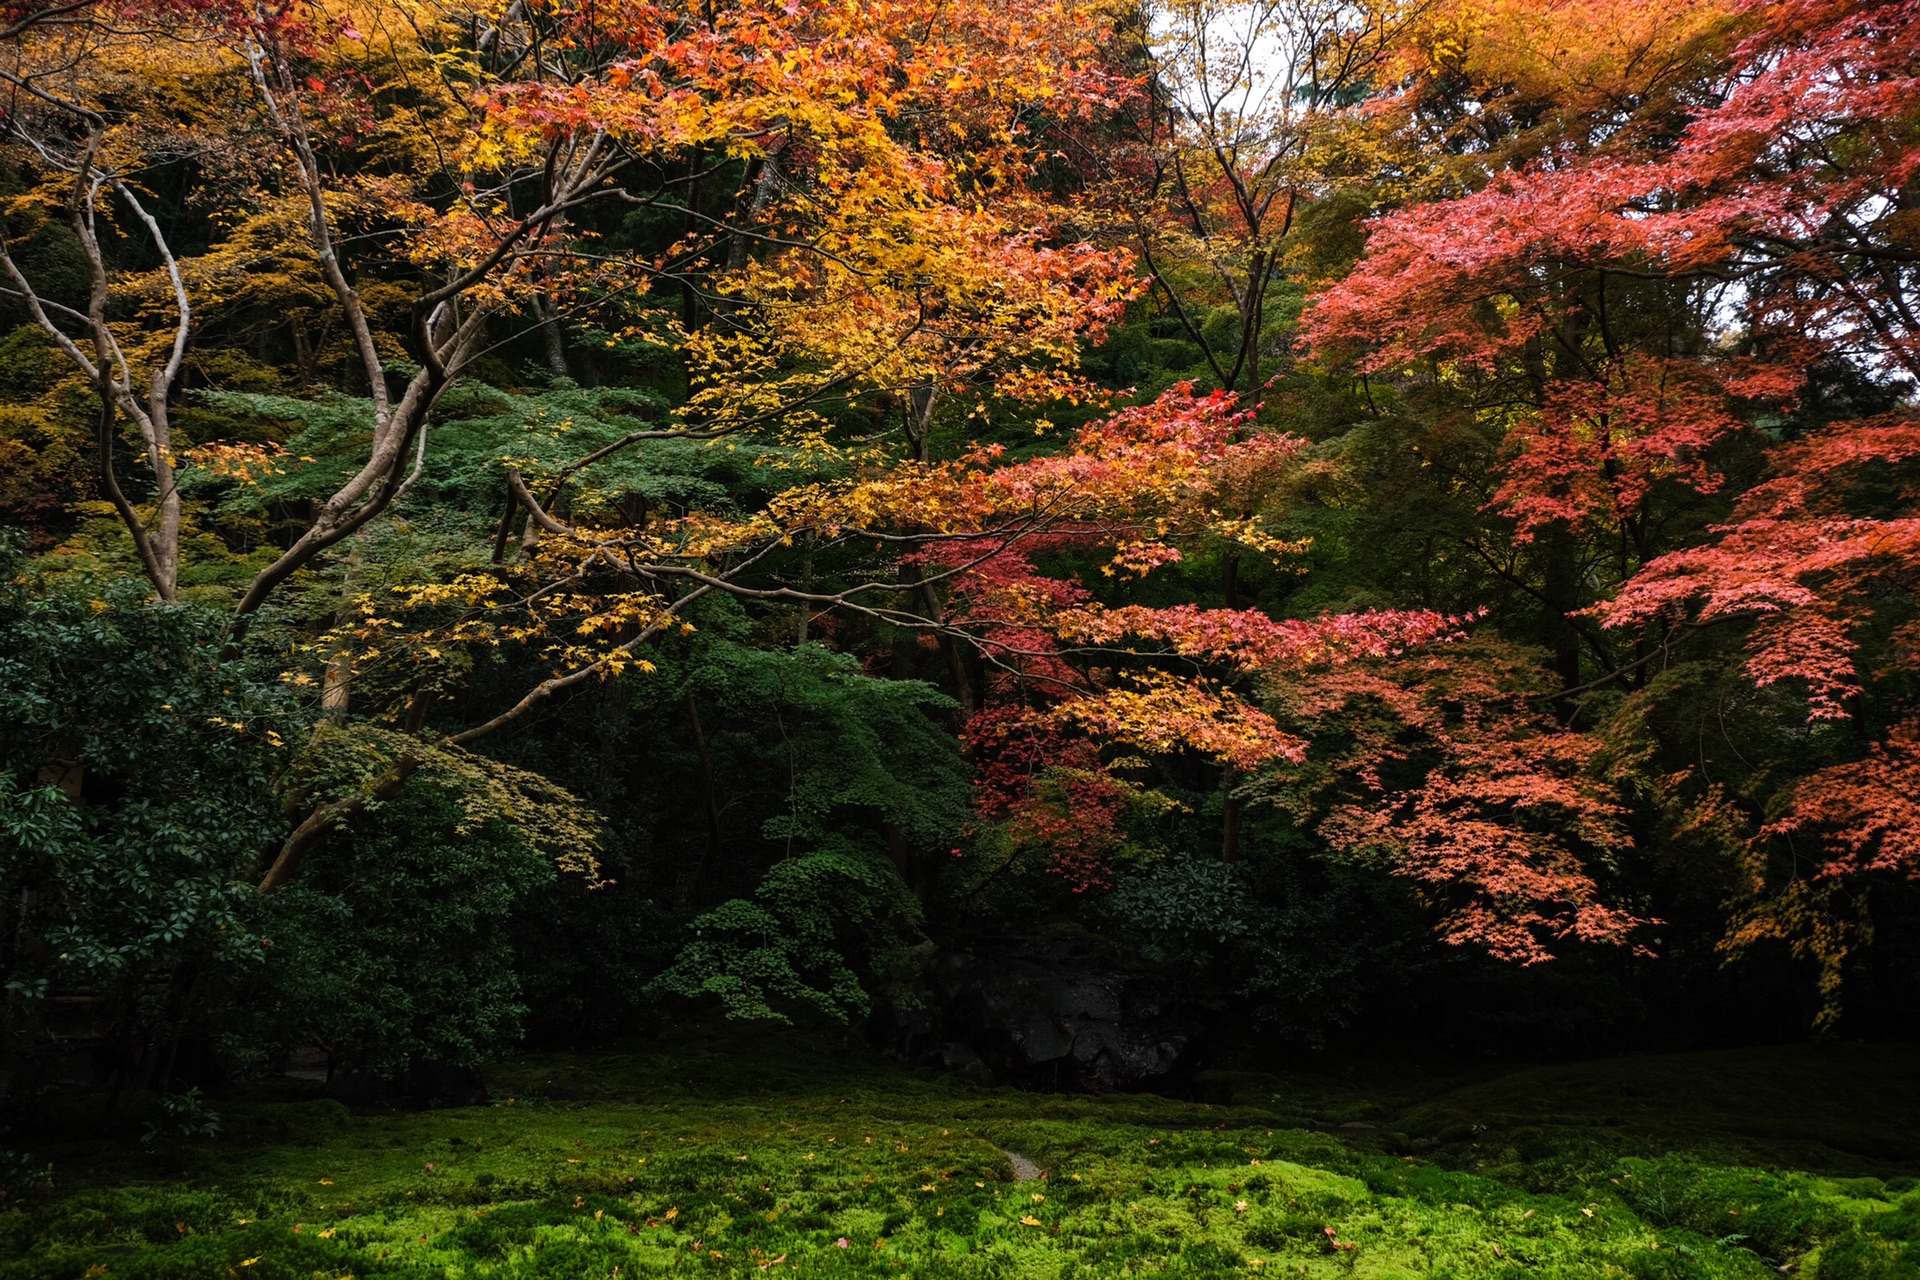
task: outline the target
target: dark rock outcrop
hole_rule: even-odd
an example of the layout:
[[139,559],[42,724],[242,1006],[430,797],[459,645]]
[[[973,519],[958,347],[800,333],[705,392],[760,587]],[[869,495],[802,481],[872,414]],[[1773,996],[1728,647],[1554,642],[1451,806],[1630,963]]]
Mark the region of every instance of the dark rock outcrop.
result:
[[934,1024],[918,1056],[979,1080],[985,1077],[1031,1090],[1101,1092],[1177,1088],[1195,1065],[1201,1025],[1200,1011],[1184,997],[1178,980],[1167,974],[1124,966],[1090,939],[1068,936],[978,938],[932,957],[925,972],[923,998]]

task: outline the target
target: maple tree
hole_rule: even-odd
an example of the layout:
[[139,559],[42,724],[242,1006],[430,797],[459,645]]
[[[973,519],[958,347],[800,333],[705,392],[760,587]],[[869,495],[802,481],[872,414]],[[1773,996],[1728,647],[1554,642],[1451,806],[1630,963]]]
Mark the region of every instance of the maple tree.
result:
[[1555,724],[1538,703],[1538,673],[1524,653],[1476,641],[1383,661],[1378,655],[1338,671],[1277,675],[1274,693],[1289,719],[1320,742],[1317,758],[1306,753],[1260,782],[1274,802],[1298,813],[1336,848],[1358,856],[1381,856],[1447,906],[1442,935],[1451,943],[1480,945],[1499,957],[1530,964],[1549,959],[1562,939],[1619,944],[1635,941],[1645,921],[1607,902],[1599,884],[1609,863],[1629,843],[1619,805],[1588,768],[1598,743]]
[[[1,220],[0,456],[4,512],[29,528],[20,619],[68,618],[92,592],[113,634],[147,635],[129,579],[213,640],[204,671],[147,682],[143,718],[182,715],[167,694],[228,673],[251,693],[202,727],[274,794],[244,851],[223,831],[206,884],[246,884],[293,947],[270,979],[281,1015],[357,1046],[458,1040],[445,1026],[318,1017],[297,971],[379,964],[403,911],[338,948],[311,930],[370,893],[426,893],[434,858],[376,867],[355,849],[462,849],[498,883],[434,945],[535,908],[578,976],[577,926],[635,965],[615,982],[633,1001],[695,995],[761,1015],[793,1001],[852,1017],[925,931],[1106,921],[1148,937],[1155,884],[1234,898],[1245,925],[1211,971],[1227,992],[1272,992],[1328,918],[1381,908],[1408,972],[1436,956],[1518,972],[1571,949],[1615,977],[1665,962],[1657,934],[1709,932],[1727,957],[1783,943],[1814,963],[1834,1013],[1844,971],[1873,941],[1868,909],[1920,875],[1910,817],[1915,467],[1915,6],[1905,1],[1448,0],[1361,7],[1304,0],[627,1],[517,5],[99,0],[15,6],[0,23]],[[118,800],[106,761],[55,735],[8,746],[15,811]],[[515,962],[496,946],[475,989],[506,992]],[[471,1012],[502,1038],[517,1018],[506,995]],[[137,793],[167,781],[151,753]]]
[[[277,587],[376,520],[422,474],[430,412],[501,327],[530,310],[547,330],[563,291],[645,290],[671,279],[706,299],[711,324],[685,313],[666,329],[695,386],[672,424],[637,432],[544,478],[553,487],[642,440],[766,430],[818,447],[818,398],[895,387],[915,404],[908,433],[924,438],[936,393],[1019,363],[1025,397],[1071,388],[1072,339],[1096,330],[1129,288],[1120,256],[1041,244],[1047,214],[1027,200],[957,203],[1015,177],[1030,144],[998,114],[1026,102],[1096,100],[1104,86],[1078,13],[1037,6],[1025,24],[948,11],[928,26],[921,6],[738,6],[713,15],[645,5],[619,10],[514,11],[451,61],[436,50],[459,46],[460,16],[449,8],[419,20],[379,10],[313,8],[262,16],[187,12],[175,43],[107,26],[76,59],[63,32],[16,31],[17,82],[34,92],[14,121],[46,183],[16,213],[61,200],[92,277],[85,313],[46,298],[12,255],[0,260],[35,321],[98,394],[101,482],[162,600],[178,594],[184,503],[176,472],[183,457],[228,480],[280,463],[226,447],[178,450],[169,416],[194,332],[220,304],[219,288],[261,250],[250,235],[183,262],[127,175],[179,154],[181,122],[110,99],[120,67],[169,56],[184,78],[252,95],[261,115],[221,121],[187,155],[257,210],[255,227],[297,228],[308,245],[301,273],[321,278],[355,358],[372,428],[344,484],[317,500],[315,517],[237,593],[232,634],[236,644]],[[607,673],[731,570],[676,600],[649,590],[603,602],[585,629],[641,626],[611,652],[562,654],[569,671],[541,684],[512,710],[454,736],[458,747],[577,681]],[[116,212],[141,232],[165,282],[169,338],[140,341],[108,316],[111,292],[144,283],[118,267]],[[601,254],[584,209],[601,203],[685,213],[688,232],[661,254]],[[277,858],[262,887],[281,884],[311,837],[402,783],[419,763],[416,752],[359,795],[312,812]],[[412,294],[371,303],[340,251],[342,223],[352,223],[363,256],[413,278]],[[124,492],[114,465],[117,420],[137,427],[154,497],[144,514]],[[747,162],[738,206],[715,219],[676,191]],[[351,655],[337,646],[328,707],[345,708]],[[416,364],[394,392],[389,365],[402,349]],[[905,113],[924,131],[904,138],[887,124]],[[433,87],[423,102],[405,87],[419,78]],[[479,587],[422,586],[426,596]],[[738,536],[692,550],[695,560]]]
[[[1378,217],[1356,270],[1318,296],[1306,320],[1309,340],[1369,377],[1400,378],[1415,370],[1472,389],[1504,426],[1504,471],[1486,506],[1510,519],[1516,540],[1546,543],[1543,598],[1561,617],[1561,679],[1587,688],[1586,670],[1638,689],[1650,664],[1671,662],[1698,629],[1733,622],[1746,632],[1745,672],[1758,686],[1788,685],[1814,723],[1855,717],[1866,683],[1857,657],[1865,627],[1897,627],[1913,553],[1900,484],[1863,507],[1863,480],[1902,474],[1910,457],[1908,412],[1780,434],[1763,429],[1823,394],[1808,375],[1848,365],[1881,382],[1914,374],[1911,234],[1913,10],[1900,4],[1691,5],[1679,21],[1634,19],[1603,4],[1554,7],[1552,50],[1528,29],[1529,5],[1442,5],[1401,52],[1415,125],[1474,137],[1450,168],[1461,189]],[[1774,841],[1831,839],[1834,855],[1806,873],[1760,870],[1731,943],[1779,935],[1821,958],[1831,999],[1849,934],[1807,906],[1845,877],[1867,871],[1909,873],[1901,837],[1845,830],[1849,765],[1785,783],[1778,817],[1742,819],[1740,844],[1761,868]],[[1859,743],[1868,765],[1850,775],[1869,790],[1898,759],[1905,733],[1896,657],[1879,663],[1887,741]],[[1618,545],[1611,587],[1582,601],[1570,582],[1582,542]],[[1482,110],[1444,125],[1436,86],[1447,76],[1472,82]],[[1727,800],[1697,769],[1682,769],[1669,783],[1709,809]],[[1683,515],[1737,488],[1725,521],[1704,529]],[[1588,619],[1637,637],[1625,656]],[[1751,473],[1760,454],[1768,476],[1751,486],[1729,468]],[[1669,335],[1689,328],[1698,336],[1677,350]]]

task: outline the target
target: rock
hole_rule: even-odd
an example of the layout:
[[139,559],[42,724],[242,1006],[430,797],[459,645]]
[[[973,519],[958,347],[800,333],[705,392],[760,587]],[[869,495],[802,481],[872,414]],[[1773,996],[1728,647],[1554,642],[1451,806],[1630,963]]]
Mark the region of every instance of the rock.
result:
[[949,1049],[964,1045],[993,1077],[1031,1090],[1108,1092],[1166,1085],[1192,1068],[1201,1025],[1199,1012],[1187,1003],[1176,980],[1167,975],[1120,964],[1085,937],[987,937],[936,956],[926,970],[926,1000],[947,1040],[930,1057],[953,1070],[969,1070],[965,1055],[951,1055]]
[[1009,1149],[1002,1152],[1008,1158],[1016,1182],[1025,1182],[1037,1180],[1042,1176],[1042,1170],[1034,1161],[1022,1154]]
[[946,1042],[937,1050],[935,1061],[944,1069],[955,1072],[983,1086],[990,1086],[995,1083],[992,1071],[981,1055],[968,1046],[954,1042]]

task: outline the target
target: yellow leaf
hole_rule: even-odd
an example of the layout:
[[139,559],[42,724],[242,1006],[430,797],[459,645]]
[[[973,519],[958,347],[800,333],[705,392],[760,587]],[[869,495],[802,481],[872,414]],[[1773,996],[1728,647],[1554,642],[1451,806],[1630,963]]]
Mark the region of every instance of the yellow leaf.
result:
[[678,1211],[677,1207],[671,1207],[664,1216],[667,1220],[671,1220],[677,1217]]
[[331,1239],[335,1234],[336,1228],[327,1228],[322,1230],[318,1234],[320,1239]]
[[1020,1220],[1022,1225],[1033,1226],[1037,1227],[1043,1225],[1040,1220],[1030,1215],[1026,1215]]

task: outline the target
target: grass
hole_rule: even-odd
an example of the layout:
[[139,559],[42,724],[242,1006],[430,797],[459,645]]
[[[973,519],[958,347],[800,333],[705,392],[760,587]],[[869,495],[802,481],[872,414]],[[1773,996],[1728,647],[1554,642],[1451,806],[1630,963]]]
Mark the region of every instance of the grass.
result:
[[[494,1073],[495,1106],[419,1113],[353,1112],[325,1100],[227,1101],[219,1139],[154,1148],[101,1141],[42,1148],[55,1183],[0,1215],[0,1279],[278,1280],[799,1275],[813,1277],[1486,1277],[1756,1278],[1789,1272],[1809,1280],[1913,1280],[1920,1275],[1919,1050],[1835,1046],[1640,1057],[1520,1070],[1429,1071],[1360,1065],[1341,1073],[1214,1073],[1200,1082],[1210,1104],[1139,1096],[1098,1098],[992,1091],[879,1065],[827,1038],[734,1031],[616,1054],[533,1058]],[[1028,1157],[1045,1176],[1017,1182],[1008,1151]]]

